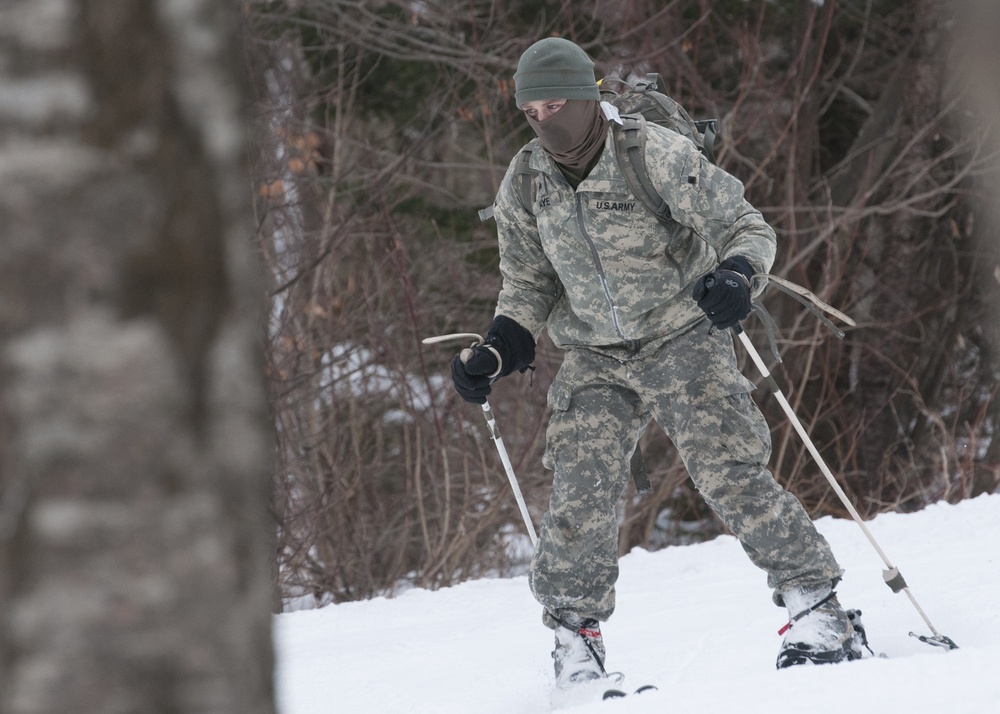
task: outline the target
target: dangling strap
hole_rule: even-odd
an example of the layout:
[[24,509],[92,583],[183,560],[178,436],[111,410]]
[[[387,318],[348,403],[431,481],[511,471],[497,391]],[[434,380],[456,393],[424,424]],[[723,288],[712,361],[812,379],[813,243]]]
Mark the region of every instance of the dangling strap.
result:
[[643,496],[652,493],[653,489],[649,479],[648,470],[639,444],[637,443],[630,462],[630,472],[636,487],[638,495]]
[[549,613],[553,620],[561,626],[580,635],[591,654],[600,667],[602,673],[606,678],[608,675],[603,660],[599,655],[591,643],[589,638],[596,638],[601,637],[600,631],[587,629],[581,622],[580,626],[572,626],[562,619],[550,612]]
[[862,645],[867,649],[872,656],[876,655],[869,644],[864,626],[861,622],[861,611],[856,609],[851,609],[846,612],[855,632],[859,635]]
[[778,632],[779,635],[783,635],[798,621],[816,610],[836,596],[836,591],[831,591],[828,595],[810,607],[798,614],[792,617]]

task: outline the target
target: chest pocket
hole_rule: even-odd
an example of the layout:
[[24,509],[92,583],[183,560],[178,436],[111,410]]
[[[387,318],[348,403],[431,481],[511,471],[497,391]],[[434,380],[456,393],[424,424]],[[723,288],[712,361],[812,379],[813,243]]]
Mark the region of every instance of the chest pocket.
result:
[[611,178],[597,179],[587,178],[578,189],[586,203],[587,216],[598,227],[620,227],[627,230],[634,230],[647,212],[643,205],[629,190],[624,180]]
[[588,197],[588,207],[596,216],[611,219],[619,218],[630,221],[636,213],[642,213],[645,209],[637,199],[621,194],[612,194],[594,193]]
[[689,257],[694,238],[692,231],[670,218],[661,219],[648,209],[643,202],[629,191],[625,181],[588,182],[586,189],[606,189],[592,191],[587,199],[588,214],[596,232],[605,234],[626,257],[624,264],[625,268],[641,272],[662,266],[671,270],[676,277],[678,286],[685,286],[687,277],[685,267]]

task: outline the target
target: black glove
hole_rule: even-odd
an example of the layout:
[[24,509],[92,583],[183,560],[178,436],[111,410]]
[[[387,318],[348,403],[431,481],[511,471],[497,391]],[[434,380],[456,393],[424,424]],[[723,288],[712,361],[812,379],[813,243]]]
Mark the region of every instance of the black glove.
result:
[[751,280],[755,273],[749,262],[743,257],[735,256],[724,260],[715,271],[700,278],[695,285],[692,296],[717,329],[726,329],[737,324],[749,315],[751,304]]
[[523,373],[533,362],[535,354],[535,340],[529,332],[514,320],[499,314],[494,320],[483,344],[472,349],[472,355],[464,363],[460,355],[455,357],[450,366],[455,387],[463,399],[471,403],[484,404],[491,389],[492,382],[517,370]]

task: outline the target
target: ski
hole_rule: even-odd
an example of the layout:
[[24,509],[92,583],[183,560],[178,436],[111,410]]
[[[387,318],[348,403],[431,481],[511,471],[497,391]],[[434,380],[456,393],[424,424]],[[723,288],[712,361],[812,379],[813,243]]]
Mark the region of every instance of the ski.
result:
[[[616,699],[630,696],[630,694],[620,689],[609,689],[604,692],[602,698],[603,700]],[[651,691],[656,691],[657,687],[648,683],[636,689],[631,695],[636,695]]]
[[551,695],[550,702],[554,709],[564,709],[598,701],[628,697],[651,691],[657,690],[656,686],[649,684],[641,686],[630,693],[620,688],[624,677],[617,673],[613,673],[614,676],[580,683],[568,688],[556,688]]

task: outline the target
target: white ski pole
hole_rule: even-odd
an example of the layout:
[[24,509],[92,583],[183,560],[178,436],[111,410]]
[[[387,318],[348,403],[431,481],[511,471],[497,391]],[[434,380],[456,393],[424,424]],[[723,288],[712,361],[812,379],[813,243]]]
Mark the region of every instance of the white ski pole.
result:
[[758,369],[767,382],[775,397],[823,474],[852,517],[880,556],[886,567],[882,574],[886,583],[894,593],[904,592],[933,634],[933,637],[922,636],[912,632],[908,634],[928,644],[949,649],[959,648],[951,639],[941,634],[934,626],[910,590],[898,568],[894,566],[866,525],[827,465],[785,397],[752,343],[739,324],[734,329],[747,352]]
[[[488,400],[480,405],[505,471],[533,547],[537,544],[537,536],[508,454]],[[484,340],[481,336],[475,333],[456,333],[423,339],[423,344],[432,344],[459,339],[473,338],[473,342],[470,348],[463,349],[460,354],[460,358],[464,365],[472,356],[472,348],[482,344]]]

